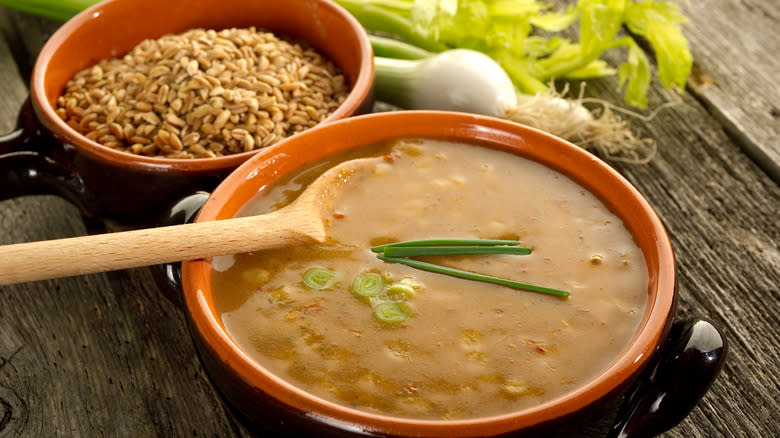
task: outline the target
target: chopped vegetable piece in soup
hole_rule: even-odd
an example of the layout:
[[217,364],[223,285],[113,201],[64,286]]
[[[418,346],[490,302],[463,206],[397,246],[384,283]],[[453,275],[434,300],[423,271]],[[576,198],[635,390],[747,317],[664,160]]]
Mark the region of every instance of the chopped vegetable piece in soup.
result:
[[[386,161],[353,175],[337,199],[336,213],[328,221],[328,242],[321,244],[215,258],[212,280],[216,303],[224,324],[234,341],[250,356],[283,379],[318,396],[357,409],[403,417],[434,419],[461,419],[505,413],[535,405],[575,389],[607,367],[627,346],[644,314],[649,280],[643,255],[620,220],[593,195],[572,180],[544,166],[508,152],[437,140],[402,140],[385,147]],[[426,239],[487,239],[516,241],[531,252],[527,254],[413,254],[414,260],[571,292],[568,299],[440,274],[378,259],[370,248],[394,242]],[[289,203],[289,193],[301,190],[301,178],[293,178],[263,192],[246,206],[241,214],[253,214]],[[300,280],[313,268],[325,269],[341,282],[326,281],[328,288],[308,287]],[[324,284],[320,275],[314,284]]]
[[324,268],[315,267],[307,270],[303,275],[303,284],[310,289],[322,290],[331,288],[337,282],[337,274],[334,272]]
[[352,291],[357,297],[366,298],[375,297],[381,294],[384,290],[385,284],[384,279],[380,274],[368,272],[357,274],[353,282]]

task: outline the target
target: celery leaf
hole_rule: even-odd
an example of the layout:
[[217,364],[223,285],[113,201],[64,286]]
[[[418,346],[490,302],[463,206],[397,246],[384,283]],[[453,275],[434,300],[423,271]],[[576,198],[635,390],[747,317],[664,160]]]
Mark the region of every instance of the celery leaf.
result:
[[661,2],[645,1],[630,4],[626,11],[626,24],[630,31],[645,37],[653,48],[658,66],[658,75],[663,85],[668,88],[675,84],[684,90],[686,79],[692,70],[692,55],[679,24],[688,21],[682,14],[678,5],[670,2]]
[[630,40],[628,55],[628,60],[618,68],[620,86],[626,85],[626,89],[625,100],[630,104],[643,108],[647,106],[647,93],[651,80],[651,75],[649,62],[646,55],[634,41]]

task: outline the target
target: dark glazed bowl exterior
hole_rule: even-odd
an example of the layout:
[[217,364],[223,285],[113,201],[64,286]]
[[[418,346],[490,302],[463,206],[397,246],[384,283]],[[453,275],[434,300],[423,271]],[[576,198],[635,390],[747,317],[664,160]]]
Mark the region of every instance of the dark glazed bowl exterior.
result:
[[[211,190],[227,174],[257,152],[253,151],[223,157],[191,160],[140,156],[107,148],[78,134],[55,114],[56,102],[68,80],[77,72],[103,59],[125,54],[142,41],[195,28],[217,29],[254,26],[306,42],[335,62],[343,72],[352,89],[346,100],[325,122],[371,111],[372,103],[373,55],[367,35],[358,22],[342,8],[329,0],[270,0],[256,1],[234,0],[204,1],[178,0],[108,0],[85,10],[63,25],[49,40],[40,52],[32,74],[30,101],[21,114],[20,130],[16,135],[0,137],[0,165],[0,179],[21,185],[16,191],[0,192],[0,199],[30,193],[53,192],[64,196],[79,205],[86,214],[126,222],[164,208],[182,196],[197,190]],[[38,166],[33,172],[23,172],[19,168]],[[45,178],[35,176],[50,171],[54,173]],[[36,163],[31,153],[41,154]]]
[[315,128],[262,151],[235,171],[216,189],[200,211],[197,222],[233,217],[242,205],[267,186],[305,165],[339,153],[396,138],[409,137],[427,137],[449,139],[507,151],[532,159],[565,174],[595,194],[623,220],[644,254],[649,270],[648,304],[640,326],[627,349],[603,372],[573,391],[532,408],[484,418],[438,421],[390,417],[365,412],[338,405],[311,395],[280,379],[255,362],[231,341],[215,311],[212,294],[210,260],[186,261],[182,266],[185,306],[193,336],[211,376],[225,395],[243,414],[271,429],[303,431],[320,435],[349,436],[379,435],[384,436],[468,437],[514,434],[540,428],[583,412],[615,398],[649,365],[669,332],[677,297],[675,265],[671,244],[660,221],[647,202],[634,187],[610,167],[592,155],[563,140],[524,126],[487,117],[445,112],[395,112],[356,117]]

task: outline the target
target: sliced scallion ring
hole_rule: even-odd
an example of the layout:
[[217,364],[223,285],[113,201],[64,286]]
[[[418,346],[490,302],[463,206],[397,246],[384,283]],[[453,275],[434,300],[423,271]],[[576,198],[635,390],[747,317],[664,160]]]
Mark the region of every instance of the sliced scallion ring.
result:
[[303,282],[306,287],[317,290],[322,290],[330,288],[337,280],[337,276],[335,272],[325,268],[315,267],[307,270],[303,276]]
[[414,296],[416,292],[413,286],[401,282],[390,285],[387,289],[387,295],[394,299],[404,300]]
[[380,321],[387,324],[398,324],[404,321],[410,317],[412,313],[412,309],[406,303],[388,302],[383,302],[376,305],[374,309],[374,316]]
[[352,285],[352,293],[361,298],[368,298],[378,296],[384,291],[385,283],[383,276],[377,273],[369,272],[362,272],[354,278]]

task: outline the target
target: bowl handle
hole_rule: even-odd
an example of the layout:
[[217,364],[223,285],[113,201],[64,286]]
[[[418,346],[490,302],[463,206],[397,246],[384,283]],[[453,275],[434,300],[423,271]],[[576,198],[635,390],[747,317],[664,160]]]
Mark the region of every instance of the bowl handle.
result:
[[95,202],[83,183],[81,177],[68,166],[49,153],[51,142],[56,141],[46,135],[36,118],[29,99],[27,99],[19,112],[17,129],[8,134],[0,136],[0,201],[26,195],[49,194],[61,196],[74,204],[87,214],[95,210]]
[[[199,211],[210,195],[208,192],[199,191],[181,199],[176,203],[156,221],[155,225],[160,226],[177,225],[193,222]],[[183,303],[181,273],[181,261],[151,266],[153,277],[157,285],[163,294],[167,298],[180,309],[183,309]]]
[[657,366],[651,367],[643,373],[627,395],[608,438],[637,438],[652,437],[667,431],[681,422],[690,412],[701,397],[705,394],[723,366],[727,353],[727,342],[721,331],[711,322],[701,317],[675,323],[665,344],[661,351]]

